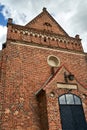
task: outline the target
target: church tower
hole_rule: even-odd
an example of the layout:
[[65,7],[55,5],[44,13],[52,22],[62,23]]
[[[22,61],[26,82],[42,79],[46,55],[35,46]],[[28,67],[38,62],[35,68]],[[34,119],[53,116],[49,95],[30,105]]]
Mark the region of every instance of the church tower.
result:
[[7,38],[6,43],[3,44],[3,48],[0,54],[0,114],[0,130],[87,130],[87,54],[83,50],[81,40],[78,34],[74,37],[70,37],[64,30],[55,20],[45,8],[43,8],[42,12],[31,21],[24,26],[18,25],[13,23],[11,18],[8,19],[7,28],[8,26]]

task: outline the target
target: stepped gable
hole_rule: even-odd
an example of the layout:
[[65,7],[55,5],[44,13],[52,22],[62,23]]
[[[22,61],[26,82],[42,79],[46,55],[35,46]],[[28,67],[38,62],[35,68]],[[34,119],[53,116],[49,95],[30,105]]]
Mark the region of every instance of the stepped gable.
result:
[[65,36],[69,36],[68,35],[63,29],[56,21],[49,13],[46,9],[47,8],[43,8],[43,12],[42,12],[31,21],[27,24],[24,26],[31,28],[40,29],[38,30],[43,30],[58,34]]

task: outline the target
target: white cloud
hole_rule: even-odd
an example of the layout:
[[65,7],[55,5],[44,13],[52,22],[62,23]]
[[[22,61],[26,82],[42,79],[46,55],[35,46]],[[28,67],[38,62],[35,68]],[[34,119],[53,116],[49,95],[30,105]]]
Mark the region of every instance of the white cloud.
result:
[[87,5],[87,0],[66,0],[57,0],[59,1],[53,0],[21,0],[15,1],[17,0],[9,0],[9,2],[6,0],[0,0],[0,4],[5,6],[4,7],[2,11],[2,12],[6,19],[11,18],[13,18],[13,20],[16,24],[25,25],[27,23],[40,13],[43,7],[46,7],[47,9],[50,13],[57,21],[70,36],[75,36],[76,34],[80,34],[80,36],[83,40],[82,39],[84,50],[87,51],[87,42],[86,44],[87,38],[86,40],[87,34]]
[[81,35],[82,41],[83,45],[82,43],[84,51],[87,52],[87,32]]
[[2,47],[2,42],[3,44],[6,40],[7,28],[6,26],[1,26],[0,24],[0,51]]

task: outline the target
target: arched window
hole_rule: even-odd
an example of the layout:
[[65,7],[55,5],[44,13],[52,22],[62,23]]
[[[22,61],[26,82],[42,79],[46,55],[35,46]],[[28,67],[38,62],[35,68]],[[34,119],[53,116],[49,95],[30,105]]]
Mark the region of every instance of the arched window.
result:
[[66,94],[59,97],[59,103],[64,105],[65,104],[71,104],[74,105],[72,104],[80,105],[81,104],[81,100],[78,96],[71,94]]
[[62,126],[62,130],[86,130],[87,128],[87,126],[85,118],[83,109],[81,99],[77,96],[73,94],[63,94],[65,95],[61,95],[58,99],[59,100],[60,112]]

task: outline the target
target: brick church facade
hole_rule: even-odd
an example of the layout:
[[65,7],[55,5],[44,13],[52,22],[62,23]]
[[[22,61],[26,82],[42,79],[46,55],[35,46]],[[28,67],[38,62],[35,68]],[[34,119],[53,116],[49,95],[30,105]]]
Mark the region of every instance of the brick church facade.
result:
[[74,37],[70,37],[63,29],[54,19],[44,7],[43,10],[40,14],[27,24],[24,26],[13,24],[12,19],[8,19],[7,28],[8,26],[7,38],[6,43],[3,44],[3,48],[0,54],[0,130],[87,130],[87,70],[87,53],[84,53],[79,35],[77,35]]

